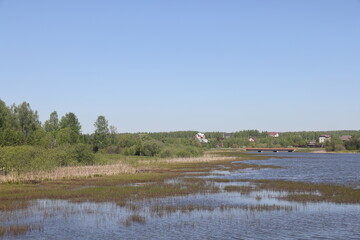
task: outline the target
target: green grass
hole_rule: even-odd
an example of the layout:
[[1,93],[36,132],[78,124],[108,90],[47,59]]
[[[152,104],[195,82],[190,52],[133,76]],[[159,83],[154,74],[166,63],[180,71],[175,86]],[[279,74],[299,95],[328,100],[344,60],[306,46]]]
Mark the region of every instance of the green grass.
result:
[[297,182],[277,180],[255,180],[254,182],[258,184],[259,189],[279,191],[285,191],[290,193],[286,196],[281,198],[289,201],[308,202],[327,202],[356,204],[360,203],[360,189],[355,189],[347,187],[327,184],[317,184],[313,183]]

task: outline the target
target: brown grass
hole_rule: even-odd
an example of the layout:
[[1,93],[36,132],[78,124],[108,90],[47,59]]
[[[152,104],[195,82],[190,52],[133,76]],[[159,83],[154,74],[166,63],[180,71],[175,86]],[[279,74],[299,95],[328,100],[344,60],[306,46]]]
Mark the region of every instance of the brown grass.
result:
[[250,194],[253,190],[254,192],[254,188],[250,186],[225,186],[224,189],[225,191],[230,192],[238,192],[243,195],[245,195]]
[[63,167],[58,168],[53,171],[41,171],[29,173],[25,173],[20,175],[14,174],[5,175],[0,175],[0,183],[13,183],[24,182],[35,183],[40,181],[49,180],[69,179],[87,177],[108,176],[122,174],[132,174],[142,172],[149,172],[153,170],[153,166],[159,166],[171,163],[175,164],[180,163],[203,163],[207,162],[223,160],[224,157],[215,156],[211,154],[206,154],[202,157],[184,158],[172,158],[168,159],[148,160],[140,160],[137,167],[124,163],[120,161],[116,163],[112,164],[105,165],[85,166]]
[[42,231],[44,227],[36,225],[31,225],[27,224],[25,225],[18,225],[4,226],[0,226],[0,237],[9,236],[16,236],[25,234],[28,232],[36,230],[38,231]]
[[129,226],[133,223],[137,223],[144,224],[146,221],[147,220],[143,217],[139,215],[131,215],[125,220],[124,224],[125,226]]
[[33,182],[47,180],[67,179],[77,177],[103,176],[117,175],[118,174],[135,173],[137,169],[126,164],[120,163],[115,164],[107,165],[85,166],[63,167],[58,168],[53,171],[42,171],[31,173],[26,173],[19,175],[14,174],[10,174],[5,176],[0,176],[0,183],[23,182]]

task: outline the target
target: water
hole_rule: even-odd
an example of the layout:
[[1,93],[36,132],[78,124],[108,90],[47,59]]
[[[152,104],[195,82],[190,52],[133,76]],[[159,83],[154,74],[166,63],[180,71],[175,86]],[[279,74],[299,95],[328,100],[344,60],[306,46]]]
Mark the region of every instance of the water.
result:
[[[132,208],[117,205],[113,203],[74,203],[62,200],[36,200],[29,208],[12,212],[2,213],[0,217],[0,225],[29,224],[41,226],[42,229],[29,232],[24,235],[3,237],[6,239],[127,239],[277,239],[360,239],[360,204],[308,203],[299,203],[276,199],[287,193],[270,191],[256,191],[249,194],[243,194],[235,192],[225,192],[150,200],[132,203],[137,206]],[[243,179],[280,179],[338,184],[348,186],[359,187],[359,155],[284,153],[276,153],[286,158],[281,159],[257,160],[247,162],[254,164],[270,164],[286,167],[282,169],[265,169],[258,170],[248,169],[235,172],[222,172],[220,177],[216,171],[216,178]],[[229,185],[249,186],[250,182],[238,183],[217,183],[222,187]],[[128,221],[131,216],[140,216],[144,221]]]
[[227,176],[230,178],[261,179],[275,179],[306,182],[319,183],[325,183],[348,186],[356,188],[360,188],[360,154],[320,154],[298,153],[265,153],[262,155],[275,156],[280,156],[284,158],[271,158],[267,160],[259,160],[243,161],[241,162],[262,165],[271,165],[285,167],[281,169],[265,169],[245,171]]

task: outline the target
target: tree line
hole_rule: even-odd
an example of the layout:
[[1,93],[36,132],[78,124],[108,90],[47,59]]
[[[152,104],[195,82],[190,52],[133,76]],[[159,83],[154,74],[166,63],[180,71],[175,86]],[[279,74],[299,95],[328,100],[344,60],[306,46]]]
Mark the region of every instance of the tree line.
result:
[[119,134],[114,126],[109,125],[108,120],[103,116],[98,116],[94,124],[94,132],[91,134],[82,134],[81,129],[81,125],[75,113],[70,112],[60,117],[56,111],[52,112],[47,120],[42,124],[39,120],[38,112],[32,109],[29,103],[25,102],[18,105],[7,106],[4,101],[0,100],[0,174],[19,173],[30,171],[50,170],[58,167],[65,166],[103,164],[110,159],[106,154],[116,154],[158,157],[184,157],[199,156],[203,154],[203,146],[195,140],[192,133],[169,133],[168,136],[155,133],[143,133],[131,134],[127,133]]
[[9,108],[4,101],[0,100],[0,146],[36,145],[51,148],[65,144],[73,144],[82,143],[94,145],[94,148],[102,148],[114,142],[113,138],[116,133],[116,128],[113,126],[109,126],[107,121],[104,116],[99,116],[94,124],[95,128],[95,132],[90,135],[81,133],[81,125],[75,113],[70,112],[59,118],[58,113],[55,111],[51,113],[49,118],[43,125],[39,120],[38,112],[32,109],[29,103],[25,102],[18,105],[13,104]]

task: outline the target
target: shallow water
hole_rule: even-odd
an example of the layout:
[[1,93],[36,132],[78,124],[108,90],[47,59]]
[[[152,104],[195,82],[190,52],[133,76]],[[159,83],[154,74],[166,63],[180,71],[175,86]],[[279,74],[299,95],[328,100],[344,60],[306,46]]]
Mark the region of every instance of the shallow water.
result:
[[[0,225],[30,224],[42,227],[20,236],[8,236],[3,239],[135,239],[309,239],[360,239],[360,204],[304,203],[290,202],[276,198],[288,194],[284,192],[264,191],[257,191],[246,194],[242,193],[223,191],[219,193],[193,195],[181,197],[173,197],[132,203],[126,206],[119,206],[113,203],[74,203],[62,200],[36,200],[29,208],[12,212],[0,213]],[[358,155],[320,154],[283,153],[275,155],[281,155],[288,158],[248,161],[253,164],[270,164],[287,167],[283,169],[240,170],[236,172],[215,172],[217,178],[225,178],[234,179],[238,178],[281,179],[301,181],[334,183],[344,185],[359,186],[359,176],[353,173],[359,170],[359,159]],[[249,186],[250,182],[240,182],[236,183],[215,183],[221,187],[230,185]],[[132,216],[137,216],[137,220],[129,221]]]

